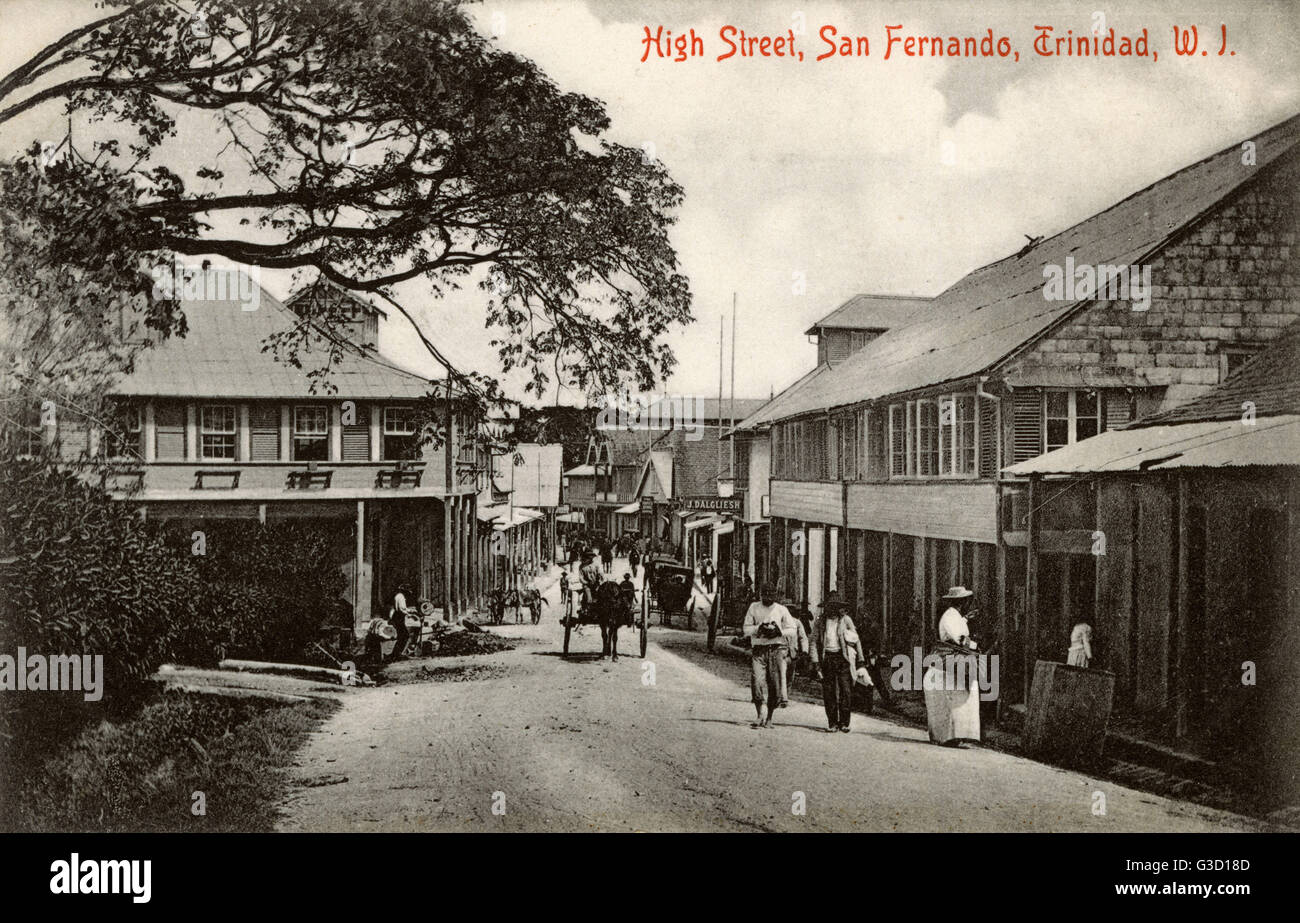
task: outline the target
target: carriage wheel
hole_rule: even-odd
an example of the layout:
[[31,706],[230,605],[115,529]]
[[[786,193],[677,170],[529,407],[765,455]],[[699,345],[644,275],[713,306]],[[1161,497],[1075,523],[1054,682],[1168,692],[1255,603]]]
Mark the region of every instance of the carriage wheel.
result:
[[640,655],[644,659],[647,650],[648,638],[649,610],[648,597],[643,595],[642,615],[640,627]]

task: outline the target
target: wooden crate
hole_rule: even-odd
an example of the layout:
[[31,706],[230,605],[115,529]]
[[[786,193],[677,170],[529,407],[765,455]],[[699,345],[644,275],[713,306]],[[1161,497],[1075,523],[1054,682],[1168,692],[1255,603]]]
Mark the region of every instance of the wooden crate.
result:
[[1035,667],[1025,723],[1024,740],[1027,752],[1033,757],[1064,765],[1086,765],[1100,760],[1104,747],[1107,726],[1112,706],[1115,676],[1110,672],[1070,666],[1062,663],[1038,660]]

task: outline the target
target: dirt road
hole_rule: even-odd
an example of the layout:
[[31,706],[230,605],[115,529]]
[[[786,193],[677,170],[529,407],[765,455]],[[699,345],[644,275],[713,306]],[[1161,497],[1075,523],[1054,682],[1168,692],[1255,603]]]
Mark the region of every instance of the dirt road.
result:
[[[474,664],[478,678],[463,682],[428,682],[357,690],[300,753],[299,776],[331,783],[299,788],[287,799],[280,830],[295,831],[1194,831],[1251,829],[1247,819],[1123,788],[1003,753],[980,749],[952,750],[929,745],[923,731],[856,714],[852,734],[827,734],[821,706],[805,695],[778,712],[776,728],[754,729],[744,662],[703,652],[703,634],[654,628],[646,661],[627,655],[618,664],[599,660],[599,631],[587,628],[574,638],[572,658],[559,656],[561,630],[550,607],[541,625],[501,629],[522,642],[517,650],[486,656],[432,661],[439,668]],[[634,653],[633,639],[624,631],[624,647]]]

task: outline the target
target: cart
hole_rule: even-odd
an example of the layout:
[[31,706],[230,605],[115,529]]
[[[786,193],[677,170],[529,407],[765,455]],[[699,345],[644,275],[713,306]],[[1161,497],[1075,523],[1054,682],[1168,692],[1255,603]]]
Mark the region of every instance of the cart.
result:
[[[562,603],[564,610],[562,621],[564,628],[563,653],[567,655],[570,649],[571,634],[574,627],[586,625],[599,626],[598,606],[612,604],[607,600],[596,599],[592,605],[588,605],[582,590],[575,587],[566,590],[562,588]],[[636,591],[643,597],[641,605],[632,606],[634,630],[639,631],[639,641],[640,657],[645,657],[648,641],[648,614],[644,604],[645,590]],[[603,586],[618,587],[613,581],[606,581]],[[567,574],[560,579],[568,581]]]
[[749,606],[756,598],[753,593],[738,585],[736,580],[720,580],[709,611],[707,645],[712,652],[718,635],[729,631],[738,636],[742,634],[745,615]]
[[694,589],[694,570],[672,558],[657,557],[648,562],[646,570],[646,582],[648,589],[643,595],[644,621],[649,622],[651,614],[657,611],[660,616],[660,624],[671,627],[673,617],[685,614],[688,629],[692,628],[692,608]]

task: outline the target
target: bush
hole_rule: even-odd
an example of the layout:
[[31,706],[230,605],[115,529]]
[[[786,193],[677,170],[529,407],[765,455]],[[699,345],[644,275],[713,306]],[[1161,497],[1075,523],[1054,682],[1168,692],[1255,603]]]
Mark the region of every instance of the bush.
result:
[[207,553],[194,555],[190,529],[140,519],[131,503],[111,499],[88,470],[7,455],[0,462],[0,653],[86,654],[104,657],[104,701],[87,704],[77,692],[0,695],[0,741],[19,741],[28,752],[105,709],[134,707],[151,673],[168,660],[210,666],[226,655],[257,659],[299,659],[324,624],[340,621],[346,606],[339,598],[345,583],[331,553],[336,537],[327,524],[269,524],[235,521],[203,522]]
[[340,598],[346,583],[332,552],[336,537],[328,524],[290,522],[269,524],[232,520],[202,522],[204,554],[193,555],[193,529],[178,529],[174,537],[192,557],[199,576],[196,623],[177,640],[176,655],[187,662],[205,664],[227,657],[278,660],[301,660],[312,641],[320,638],[324,626],[336,622],[350,623],[350,608]]
[[[115,501],[82,472],[53,466],[41,460],[10,457],[0,460],[0,650],[14,656],[20,646],[36,654],[103,655],[105,699],[129,694],[169,656],[177,633],[193,622],[198,573],[190,561],[175,554],[156,525],[142,521],[129,504]],[[18,708],[50,712],[76,712],[83,701],[78,694],[42,694],[0,697],[0,734],[9,730]],[[24,733],[39,733],[39,727],[24,725]]]

